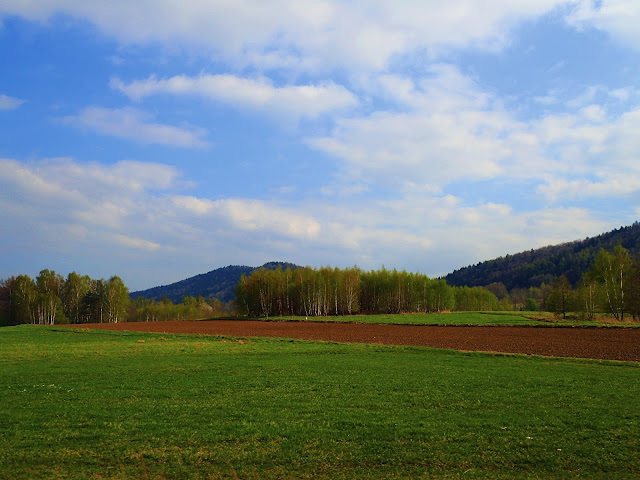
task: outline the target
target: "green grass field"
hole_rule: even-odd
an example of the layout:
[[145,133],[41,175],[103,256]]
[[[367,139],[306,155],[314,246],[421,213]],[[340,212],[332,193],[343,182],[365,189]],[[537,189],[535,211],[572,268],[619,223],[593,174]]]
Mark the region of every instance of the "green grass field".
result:
[[272,339],[250,339],[69,330],[50,327],[23,326],[0,328],[0,479],[114,479],[447,478],[640,478],[640,364],[466,353],[420,348],[326,343]]
[[[388,314],[340,316],[306,317],[295,316],[291,317],[269,317],[268,320],[275,321],[320,321],[350,323],[348,322],[383,324],[432,325],[490,325],[513,326],[547,326],[552,327],[556,326],[617,327],[640,327],[640,323],[626,322],[613,323],[613,319],[607,319],[604,315],[598,321],[583,320],[575,316],[569,317],[565,320],[546,312],[451,312],[453,313],[405,314]],[[256,320],[265,320],[265,318],[260,318]]]

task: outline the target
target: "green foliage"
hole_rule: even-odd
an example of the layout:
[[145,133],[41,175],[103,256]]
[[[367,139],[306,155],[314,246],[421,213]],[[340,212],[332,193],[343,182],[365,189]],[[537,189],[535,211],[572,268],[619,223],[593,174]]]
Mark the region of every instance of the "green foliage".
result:
[[518,356],[462,353],[420,348],[304,342],[275,339],[244,339],[68,330],[23,326],[0,329],[0,388],[3,398],[0,426],[0,478],[22,479],[257,478],[265,479],[486,478],[603,478],[631,479],[640,477],[640,412],[636,406],[640,388],[638,364]]
[[602,295],[602,290],[595,275],[590,270],[584,274],[581,282],[575,294],[577,310],[581,312],[583,316],[591,320],[595,319],[596,310],[603,304]]
[[489,311],[498,310],[498,301],[496,296],[489,291],[481,287],[456,287],[454,291],[455,293],[455,309],[459,311]]
[[560,315],[566,319],[566,315],[568,311],[574,311],[574,296],[569,282],[566,276],[562,275],[555,281],[546,303],[547,310]]
[[10,291],[9,282],[5,280],[0,280],[0,326],[6,326],[11,325],[11,306]]
[[146,290],[131,292],[131,299],[142,297],[159,301],[163,298],[168,298],[175,304],[180,303],[185,296],[202,297],[209,299],[215,298],[224,303],[228,303],[235,299],[235,289],[242,275],[249,276],[252,272],[261,268],[272,271],[278,267],[285,268],[299,268],[295,265],[284,262],[268,262],[261,267],[237,266],[229,266],[217,269],[167,285],[155,287]]
[[240,312],[251,316],[294,315],[314,316],[354,314],[360,310],[361,283],[360,271],[355,267],[343,270],[326,267],[318,270],[309,267],[292,269],[288,267],[284,270],[279,267],[274,270],[260,269],[253,272],[249,277],[243,276],[236,289],[236,305]]
[[628,277],[631,270],[631,261],[628,251],[620,245],[617,245],[612,252],[608,252],[603,249],[599,251],[594,260],[590,271],[591,275],[602,285],[607,307],[610,313],[612,313],[616,319],[624,320],[624,315],[626,308],[625,292],[627,294],[628,282]]
[[108,281],[106,285],[106,295],[107,317],[108,323],[118,323],[118,321],[125,319],[127,310],[130,300],[128,290],[121,278],[117,276],[113,276]]
[[17,277],[13,277],[6,281],[6,285],[9,292],[9,312],[8,316],[10,320],[10,324],[15,325],[29,323],[36,323],[36,304],[38,293],[35,282],[27,275],[21,275]]
[[578,285],[584,273],[588,271],[600,249],[612,251],[618,244],[627,249],[632,256],[640,255],[640,223],[636,222],[632,226],[625,227],[587,239],[523,252],[483,262],[456,270],[445,277],[450,285],[483,286],[498,282],[504,284],[509,291],[519,288],[539,287],[542,283],[551,284],[561,275],[565,275],[572,286]]
[[14,325],[29,323],[33,324],[50,325],[67,323],[116,322],[124,320],[128,312],[129,299],[128,290],[121,278],[113,275],[108,281],[91,279],[87,276],[81,276],[74,272],[70,273],[66,280],[54,271],[43,269],[34,281],[26,274],[3,281],[0,292],[0,318],[4,318],[4,323]]
[[63,301],[64,313],[72,324],[85,323],[87,319],[85,317],[86,313],[83,302],[86,295],[91,291],[91,278],[88,276],[82,276],[74,272],[68,273],[63,289]]
[[171,300],[166,298],[159,301],[138,298],[132,303],[126,285],[119,276],[113,276],[107,280],[95,279],[72,272],[64,279],[53,271],[44,269],[34,282],[27,274],[12,278],[0,282],[0,325],[15,325],[27,323],[48,325],[67,323],[77,324],[92,323],[115,323],[126,321],[191,320],[229,314],[229,308],[216,299],[205,300],[202,296],[197,298],[186,296],[181,304],[174,305]]
[[242,276],[236,290],[236,300],[239,312],[251,316],[282,316],[286,315],[311,316],[349,315],[358,313],[381,314],[394,314],[416,312],[439,312],[455,310],[475,311],[498,310],[498,301],[494,294],[483,288],[451,288],[443,279],[430,279],[426,275],[383,269],[376,271],[363,272],[356,267],[342,270],[325,267],[317,270],[310,267],[293,269],[257,270],[248,277]]
[[180,320],[194,320],[216,316],[220,316],[228,314],[225,306],[218,299],[212,299],[206,300],[202,297],[195,298],[190,296],[185,296],[180,304],[174,304],[170,299],[165,298],[158,302],[152,299],[141,297],[133,299],[128,317],[128,321],[137,322]]
[[640,314],[640,256],[632,260],[628,251],[618,244],[612,251],[600,250],[595,257],[588,271],[583,274],[582,280],[574,290],[565,276],[561,276],[554,282],[553,286],[544,288],[545,295],[544,306],[547,311],[553,312],[566,318],[568,312],[579,312],[582,317],[592,321],[596,318],[596,314],[610,314],[615,320],[623,322],[626,314],[630,314],[635,320]]
[[528,298],[524,306],[524,310],[527,311],[538,311],[540,308],[538,302],[533,298]]
[[629,273],[627,295],[627,309],[634,319],[638,319],[640,316],[640,261],[636,261]]

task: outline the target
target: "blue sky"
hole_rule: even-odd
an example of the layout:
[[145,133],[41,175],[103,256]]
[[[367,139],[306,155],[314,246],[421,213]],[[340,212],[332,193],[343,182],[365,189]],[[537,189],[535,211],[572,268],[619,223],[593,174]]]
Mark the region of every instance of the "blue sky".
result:
[[4,0],[0,10],[0,278],[49,268],[65,275],[73,270],[99,279],[119,274],[132,291],[165,284],[230,264],[260,265],[273,259],[314,266],[397,268],[436,276],[490,258],[598,234],[638,220],[640,208],[640,3],[633,0],[501,0],[397,1],[241,0],[224,2],[156,0],[83,2]]

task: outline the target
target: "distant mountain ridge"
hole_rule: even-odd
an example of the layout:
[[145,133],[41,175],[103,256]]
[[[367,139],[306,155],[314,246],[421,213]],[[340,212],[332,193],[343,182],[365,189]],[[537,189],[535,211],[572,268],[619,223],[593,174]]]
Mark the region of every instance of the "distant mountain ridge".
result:
[[[612,250],[618,243],[628,250],[632,256],[636,255],[640,256],[640,223],[636,221],[633,225],[610,231],[597,236],[553,246],[548,246],[482,262],[456,270],[444,277],[448,284],[455,286],[485,286],[495,283],[503,283],[507,289],[537,287],[543,283],[550,284],[561,275],[565,275],[574,286],[580,281],[582,274],[588,270],[598,249]],[[259,267],[231,265],[167,285],[131,293],[131,298],[143,297],[158,300],[165,297],[176,303],[181,302],[185,296],[216,298],[225,303],[235,298],[235,288],[242,275],[249,275],[259,268],[276,269],[279,265],[283,268],[299,268],[299,266],[288,262],[269,262]]]
[[155,287],[130,293],[130,298],[136,298],[141,297],[158,300],[166,297],[175,303],[180,303],[185,296],[216,298],[225,303],[235,298],[235,288],[242,275],[249,275],[254,271],[261,268],[274,269],[281,265],[283,269],[289,268],[298,268],[298,266],[287,262],[268,262],[260,267],[256,267],[232,265],[216,269],[206,273],[197,275],[168,285]]
[[451,286],[485,286],[499,282],[504,284],[507,289],[537,287],[544,283],[548,284],[564,274],[574,286],[580,281],[582,274],[589,269],[594,258],[599,249],[611,250],[619,244],[626,248],[632,256],[640,254],[640,224],[636,221],[633,225],[614,230],[591,238],[541,248],[482,262],[456,270],[444,277]]

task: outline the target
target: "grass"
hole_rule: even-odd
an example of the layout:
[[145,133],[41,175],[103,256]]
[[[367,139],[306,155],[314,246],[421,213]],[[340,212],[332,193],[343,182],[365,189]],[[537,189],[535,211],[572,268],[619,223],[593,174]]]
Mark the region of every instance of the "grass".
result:
[[[326,322],[388,324],[421,325],[490,325],[513,326],[550,326],[611,327],[640,327],[640,323],[616,323],[605,317],[601,317],[594,321],[584,320],[575,316],[569,317],[565,320],[546,312],[454,312],[450,313],[432,313],[388,314],[316,317],[293,316],[289,317],[269,317],[268,320],[275,321],[321,321]],[[255,320],[265,320],[265,318],[259,318]]]
[[50,327],[20,326],[0,329],[0,479],[116,479],[435,478],[640,478],[640,364],[629,363],[465,353],[433,349],[281,340],[69,330]]

